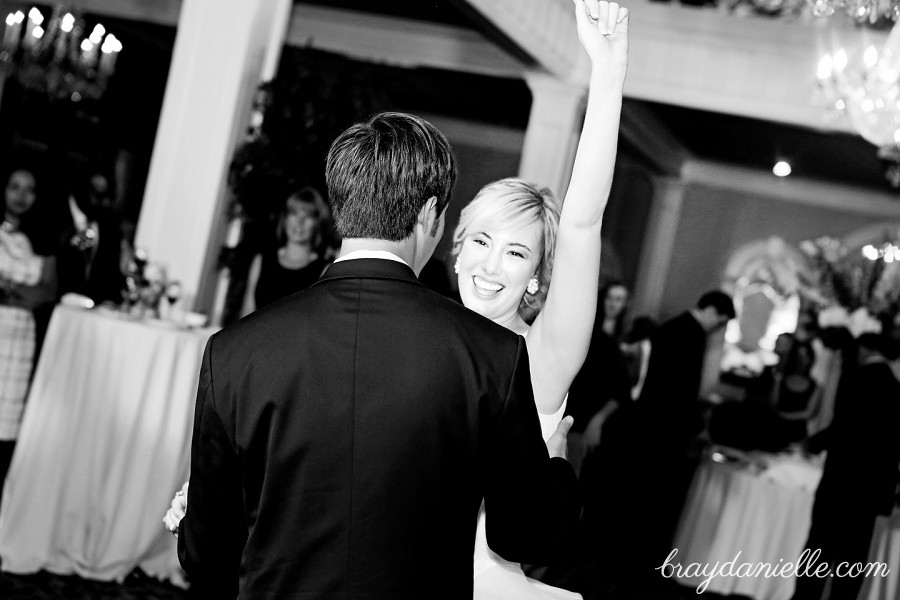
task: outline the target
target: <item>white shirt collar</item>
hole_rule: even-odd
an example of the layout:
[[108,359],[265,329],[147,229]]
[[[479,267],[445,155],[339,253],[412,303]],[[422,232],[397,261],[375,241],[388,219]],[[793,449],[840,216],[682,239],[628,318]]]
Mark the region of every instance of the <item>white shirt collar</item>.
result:
[[391,260],[409,266],[408,263],[396,255],[388,251],[376,250],[358,250],[349,253],[336,259],[335,263],[349,260],[373,258],[378,259]]

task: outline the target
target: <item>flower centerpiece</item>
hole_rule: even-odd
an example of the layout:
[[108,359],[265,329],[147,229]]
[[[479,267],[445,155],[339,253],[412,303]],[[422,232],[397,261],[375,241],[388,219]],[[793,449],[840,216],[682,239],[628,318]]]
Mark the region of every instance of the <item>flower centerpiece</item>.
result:
[[881,333],[883,320],[892,320],[900,308],[900,248],[894,243],[887,241],[879,247],[869,245],[853,252],[834,237],[820,237],[800,243],[800,249],[809,262],[811,275],[804,282],[803,297],[817,309],[819,327],[825,330],[846,329],[855,338],[865,333]]
[[159,263],[149,261],[146,254],[143,250],[136,250],[125,274],[125,287],[123,291],[123,310],[133,317],[140,318],[159,318],[161,311],[161,301],[165,295],[168,302],[174,303],[180,293],[180,283],[168,278],[165,266]]

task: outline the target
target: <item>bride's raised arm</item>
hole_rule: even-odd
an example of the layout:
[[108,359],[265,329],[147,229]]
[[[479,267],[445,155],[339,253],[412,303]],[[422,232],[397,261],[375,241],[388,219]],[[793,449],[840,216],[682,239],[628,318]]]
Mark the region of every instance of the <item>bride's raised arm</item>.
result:
[[544,307],[535,320],[527,339],[536,401],[540,412],[551,413],[558,409],[572,380],[580,368],[587,352],[596,311],[600,260],[602,219],[611,187],[616,154],[623,85],[627,66],[628,10],[615,3],[592,0],[574,0],[579,40],[592,61],[587,109],[569,186],[562,206],[551,279]]

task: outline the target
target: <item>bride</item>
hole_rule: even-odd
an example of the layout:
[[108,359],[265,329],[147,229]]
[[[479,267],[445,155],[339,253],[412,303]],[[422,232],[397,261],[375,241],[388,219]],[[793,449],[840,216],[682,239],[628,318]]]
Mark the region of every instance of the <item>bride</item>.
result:
[[[545,441],[555,431],[564,413],[567,390],[586,357],[595,316],[600,260],[602,218],[611,186],[627,57],[628,11],[614,3],[575,0],[578,35],[592,62],[588,105],[569,187],[562,206],[550,191],[514,177],[487,184],[463,210],[452,243],[460,295],[465,306],[526,337],[534,393]],[[577,598],[581,596],[527,579],[517,564],[509,563],[488,549],[485,536],[485,513],[481,510],[476,537],[475,566],[475,598]]]
[[[526,337],[533,388],[545,441],[557,429],[564,411],[567,391],[586,356],[595,315],[600,261],[602,219],[611,187],[627,57],[628,11],[617,4],[590,0],[574,0],[578,35],[591,63],[589,95],[584,124],[563,209],[550,191],[513,177],[486,185],[462,212],[453,245],[461,299],[467,307]],[[485,536],[485,513],[480,512],[475,549],[475,598],[485,600],[492,598],[577,598],[581,596],[527,579],[517,564],[507,562],[488,549]],[[186,484],[173,501],[164,522],[174,532],[186,509]]]

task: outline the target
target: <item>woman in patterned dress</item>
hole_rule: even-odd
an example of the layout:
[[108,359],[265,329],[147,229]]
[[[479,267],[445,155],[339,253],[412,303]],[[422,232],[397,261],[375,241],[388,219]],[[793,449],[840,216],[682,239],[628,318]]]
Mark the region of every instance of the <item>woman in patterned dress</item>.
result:
[[5,198],[3,223],[0,229],[0,485],[5,479],[18,433],[33,365],[35,349],[35,322],[32,310],[38,305],[53,299],[55,292],[55,262],[53,258],[39,256],[33,250],[31,238],[23,230],[28,231],[29,219],[36,197],[36,181],[32,172],[20,168],[10,173],[4,192]]

